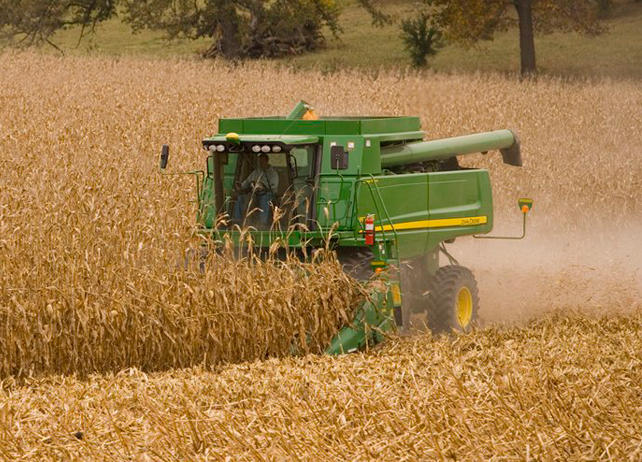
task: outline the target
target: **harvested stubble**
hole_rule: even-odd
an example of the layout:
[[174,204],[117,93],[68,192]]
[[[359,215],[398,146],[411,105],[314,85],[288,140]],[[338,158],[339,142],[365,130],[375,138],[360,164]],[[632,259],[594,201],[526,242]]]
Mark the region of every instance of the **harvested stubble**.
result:
[[[310,460],[640,460],[642,456],[642,314],[610,318],[588,318],[581,315],[551,316],[524,327],[486,329],[454,340],[424,336],[392,341],[377,351],[340,357],[314,356],[224,366],[214,372],[192,369],[150,374],[132,370],[82,381],[64,376],[31,381],[20,387],[6,380],[0,394],[0,458],[44,459],[143,460]],[[80,430],[84,434],[81,441],[72,435]]]

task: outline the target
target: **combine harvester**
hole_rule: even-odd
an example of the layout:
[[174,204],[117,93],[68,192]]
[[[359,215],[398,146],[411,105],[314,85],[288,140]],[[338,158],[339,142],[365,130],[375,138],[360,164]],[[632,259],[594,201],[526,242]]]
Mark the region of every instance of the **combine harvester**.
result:
[[[489,233],[493,227],[493,208],[490,178],[487,170],[460,167],[456,156],[499,150],[505,164],[522,166],[519,140],[512,130],[502,130],[424,142],[419,117],[317,117],[309,103],[300,102],[287,117],[234,118],[219,120],[219,134],[203,141],[203,147],[208,154],[206,171],[190,172],[197,176],[198,219],[205,233],[210,233],[217,242],[227,236],[240,246],[241,228],[249,227],[252,240],[259,249],[266,249],[276,243],[291,252],[305,248],[307,256],[315,249],[331,246],[347,272],[358,279],[367,280],[377,272],[389,290],[375,292],[357,311],[354,322],[340,330],[327,351],[332,354],[353,351],[382,340],[384,332],[410,328],[411,317],[421,315],[433,332],[468,331],[476,324],[479,303],[478,290],[473,273],[456,262],[444,246],[462,236],[502,239],[522,239],[525,234],[527,213],[533,204],[531,199],[519,199],[519,207],[523,214],[523,234],[518,237],[477,236]],[[161,151],[161,171],[165,173],[170,149],[166,144]],[[450,264],[440,266],[440,253]]]

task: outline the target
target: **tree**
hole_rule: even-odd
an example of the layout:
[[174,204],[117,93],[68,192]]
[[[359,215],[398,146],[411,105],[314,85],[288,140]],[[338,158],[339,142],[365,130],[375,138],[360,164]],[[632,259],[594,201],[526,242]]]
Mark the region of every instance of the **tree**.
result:
[[323,45],[325,39],[322,33],[323,27],[328,27],[333,34],[337,34],[340,30],[338,23],[340,11],[337,0],[209,0],[198,2],[191,0],[122,0],[125,13],[125,21],[131,24],[134,30],[148,29],[165,31],[169,38],[182,37],[193,39],[210,36],[214,41],[205,56],[223,55],[227,58],[245,58],[274,57],[311,51]]
[[51,36],[58,30],[74,26],[81,26],[79,41],[88,33],[93,32],[96,24],[109,18],[115,14],[115,0],[76,0],[72,2],[63,0],[0,0],[0,32],[12,39],[17,36],[20,43],[31,45],[40,42],[45,42],[58,48],[51,40]]
[[97,24],[121,12],[135,32],[145,29],[164,31],[169,38],[184,37],[192,39],[203,37],[212,37],[212,47],[206,52],[207,56],[222,55],[228,58],[242,58],[273,57],[304,52],[316,49],[324,43],[323,27],[327,27],[336,36],[340,31],[338,20],[340,12],[338,0],[99,0],[0,0],[0,30],[26,44],[45,42],[55,46],[50,38],[57,30],[78,25],[82,26],[79,40],[88,32],[92,32]]
[[357,0],[357,3],[369,13],[372,19],[372,24],[377,27],[380,27],[391,24],[395,21],[395,16],[387,13],[382,10],[381,5],[381,0]]
[[405,48],[409,53],[414,67],[418,68],[428,66],[427,58],[436,54],[441,45],[441,32],[431,23],[431,19],[428,13],[422,11],[410,18],[403,19],[401,22],[401,37],[404,43]]
[[536,33],[549,33],[555,31],[574,31],[587,34],[596,34],[603,31],[597,21],[598,8],[595,0],[423,0],[432,9],[434,21],[444,29],[446,37],[454,41],[470,46],[482,40],[492,40],[495,33],[506,30],[517,24],[519,31],[519,37],[522,75],[534,74],[537,70],[534,38]]
[[610,16],[614,5],[612,0],[595,0],[596,2],[597,14],[598,18],[602,19],[607,18]]
[[[434,56],[443,45],[443,34],[434,21],[426,5],[419,4],[416,8],[409,10],[412,16],[401,19],[400,28],[401,32],[400,36],[404,44],[404,47],[410,56],[413,67],[418,68],[428,66],[428,56]],[[398,15],[385,12],[382,8],[382,0],[357,0],[358,4],[370,14],[373,26],[380,27],[396,23],[399,19]],[[425,4],[430,2],[424,1]]]

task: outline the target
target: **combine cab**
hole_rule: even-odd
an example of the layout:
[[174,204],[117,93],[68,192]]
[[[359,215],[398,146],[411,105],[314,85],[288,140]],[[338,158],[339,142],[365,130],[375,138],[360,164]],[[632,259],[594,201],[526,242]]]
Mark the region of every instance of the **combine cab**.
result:
[[[472,271],[458,264],[444,246],[459,237],[489,233],[493,227],[493,209],[490,179],[486,169],[460,168],[457,156],[499,150],[505,163],[516,166],[522,165],[519,142],[512,130],[502,130],[425,142],[418,117],[317,117],[308,103],[300,102],[288,117],[220,119],[219,134],[202,141],[207,157],[207,168],[198,184],[199,219],[204,231],[218,241],[226,235],[238,244],[241,228],[248,228],[258,248],[267,248],[277,240],[289,250],[325,247],[329,240],[347,272],[359,279],[368,280],[377,272],[389,290],[375,293],[360,308],[352,325],[341,330],[327,351],[334,354],[353,351],[382,339],[382,333],[399,328],[408,330],[412,319],[422,319],[435,332],[468,331],[475,325],[479,302],[477,286]],[[525,219],[533,201],[522,199],[519,204]],[[168,148],[164,145],[161,160],[162,171],[167,166]],[[449,264],[441,267],[440,256],[445,256]]]

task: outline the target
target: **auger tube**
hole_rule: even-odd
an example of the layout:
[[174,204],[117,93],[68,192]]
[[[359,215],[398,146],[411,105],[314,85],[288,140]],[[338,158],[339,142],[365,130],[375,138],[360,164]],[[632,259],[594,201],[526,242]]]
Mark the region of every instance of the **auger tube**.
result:
[[429,161],[444,160],[455,156],[471,154],[496,150],[500,150],[504,163],[515,166],[522,166],[519,138],[512,130],[505,129],[494,131],[429,141],[410,143],[402,145],[386,147],[381,147],[381,164],[383,168]]

